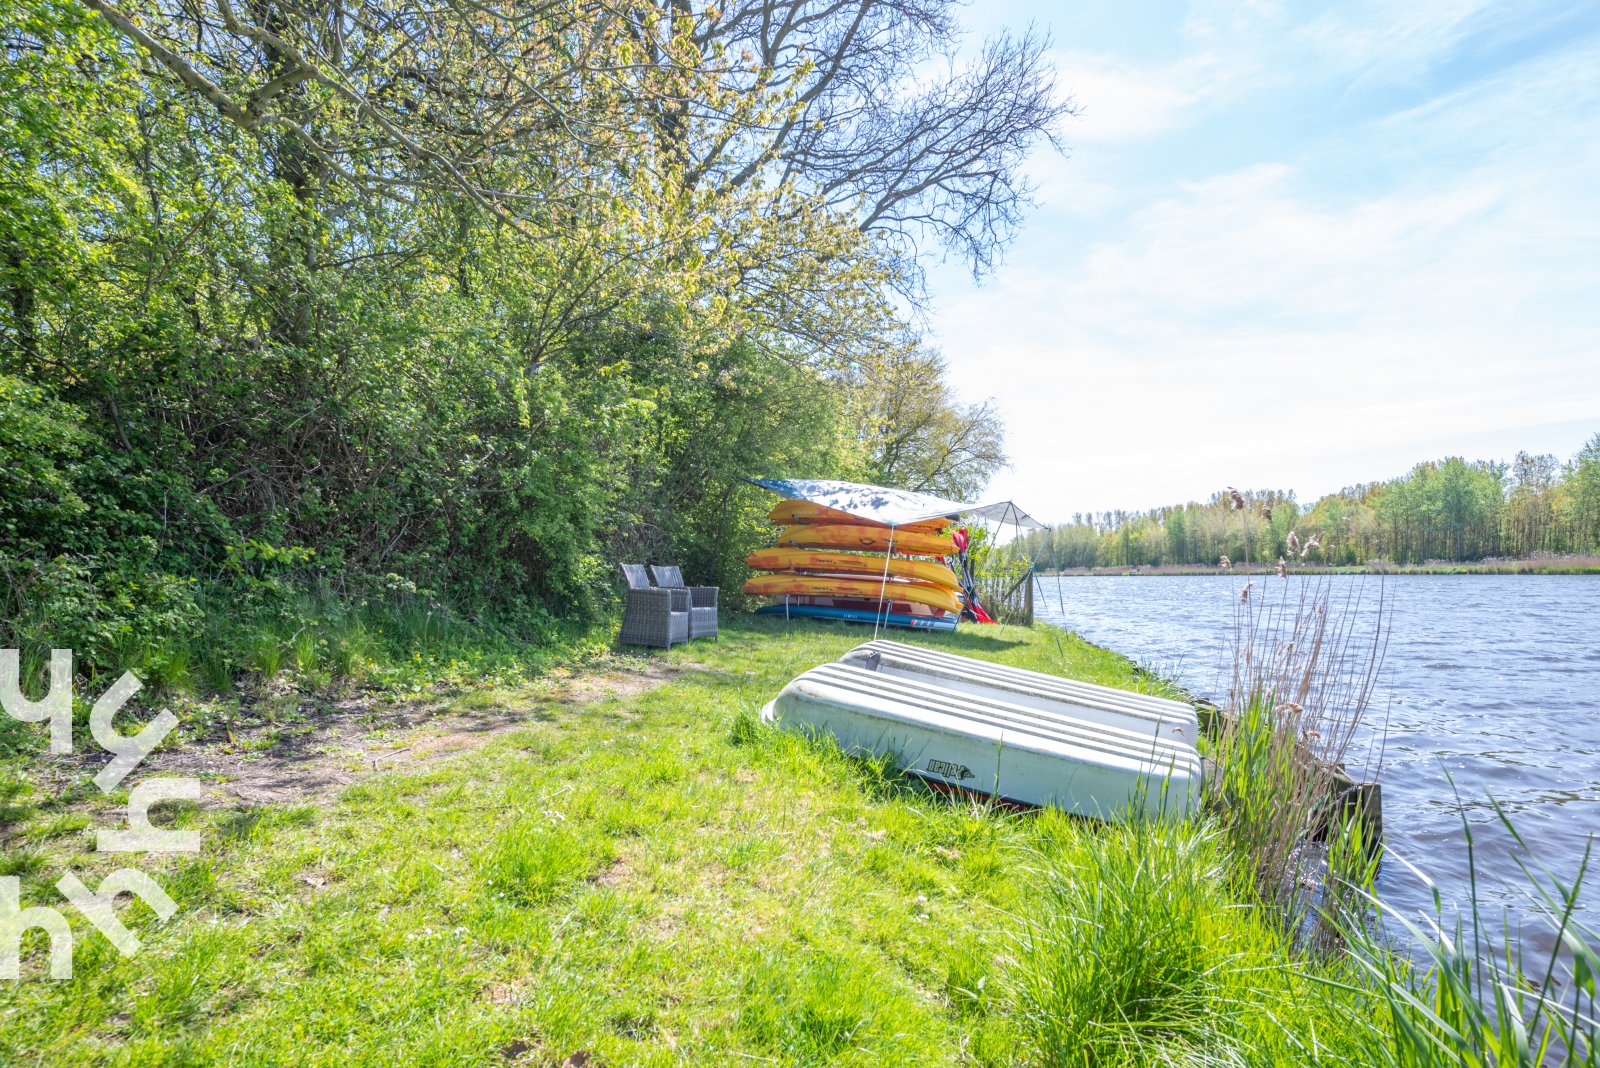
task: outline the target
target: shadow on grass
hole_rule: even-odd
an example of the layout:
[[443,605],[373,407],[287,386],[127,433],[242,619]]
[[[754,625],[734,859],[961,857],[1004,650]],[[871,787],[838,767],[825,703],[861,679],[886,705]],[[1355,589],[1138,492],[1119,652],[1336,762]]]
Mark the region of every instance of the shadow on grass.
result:
[[990,793],[958,786],[924,777],[915,770],[916,760],[899,751],[873,756],[845,751],[829,733],[806,731],[797,735],[802,744],[842,763],[848,770],[851,778],[868,798],[876,802],[912,799],[945,808],[968,809],[976,806],[999,815],[1018,815],[1038,812],[1036,806],[1011,801]]
[[[733,618],[723,624],[724,633],[744,639],[764,631],[794,632],[798,630],[821,634],[856,637],[861,644],[874,639],[872,624],[840,620],[826,620],[798,617],[787,621],[780,617],[747,615]],[[997,652],[1025,645],[1023,641],[998,637],[973,628],[982,628],[983,624],[964,624],[968,629],[951,632],[928,631],[889,626],[878,628],[877,638],[893,640],[913,639],[923,643],[958,649],[980,650]]]
[[[931,639],[931,643],[946,646],[951,648],[997,652],[1022,646],[1027,643],[1021,641],[1001,638],[980,632],[962,631],[958,629],[955,633],[932,635],[916,635],[920,637]],[[896,638],[905,632],[894,631],[880,634],[880,637]]]

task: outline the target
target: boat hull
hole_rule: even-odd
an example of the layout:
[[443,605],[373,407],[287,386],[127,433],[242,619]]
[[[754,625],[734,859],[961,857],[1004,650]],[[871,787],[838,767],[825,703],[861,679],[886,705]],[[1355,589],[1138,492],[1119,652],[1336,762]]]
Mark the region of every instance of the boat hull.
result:
[[[888,524],[855,516],[850,513],[805,501],[785,500],[775,506],[769,514],[769,519],[779,525],[802,524],[825,524],[858,525],[887,530]],[[895,529],[906,532],[941,534],[953,524],[951,519],[939,518],[904,524]]]
[[848,552],[777,547],[757,550],[746,557],[745,564],[759,571],[797,571],[836,575],[868,575],[880,578],[886,571],[890,577],[913,579],[955,591],[960,589],[960,584],[954,572],[942,563],[930,560],[857,554]]
[[762,711],[764,720],[789,728],[829,734],[850,754],[893,758],[907,771],[939,784],[987,793],[1009,801],[1056,808],[1075,814],[1109,821],[1185,817],[1198,809],[1202,771],[1199,756],[1191,747],[1103,727],[1020,704],[974,696],[916,680],[890,676],[852,664],[830,662],[794,678]]
[[742,591],[755,596],[815,596],[916,603],[951,612],[960,612],[961,602],[956,593],[948,589],[921,582],[811,575],[784,572],[754,576],[743,584]]
[[933,631],[955,631],[958,619],[954,616],[925,616],[893,612],[881,614],[871,609],[832,605],[791,604],[787,605],[770,605],[757,609],[754,614],[758,615],[829,620],[866,624],[877,623],[911,629]]
[[1178,701],[1077,681],[887,640],[878,640],[862,644],[840,658],[839,662],[859,665],[895,677],[920,681],[965,694],[1019,704],[1158,741],[1196,746],[1200,734],[1195,708]]
[[782,528],[776,539],[778,546],[817,549],[843,549],[884,553],[891,551],[905,555],[942,557],[955,553],[953,536],[917,532],[892,530],[888,528],[838,524],[797,524]]

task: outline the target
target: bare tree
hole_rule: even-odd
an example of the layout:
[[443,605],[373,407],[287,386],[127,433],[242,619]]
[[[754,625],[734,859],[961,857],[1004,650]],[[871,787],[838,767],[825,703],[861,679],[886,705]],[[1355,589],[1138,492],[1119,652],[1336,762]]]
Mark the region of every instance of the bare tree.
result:
[[[1072,105],[1057,93],[1043,34],[994,37],[965,58],[953,0],[741,0],[722,11],[683,0],[214,0],[85,0],[143,56],[269,149],[273,169],[303,202],[304,232],[290,236],[283,253],[310,271],[331,217],[329,187],[411,203],[441,194],[552,250],[542,254],[564,279],[535,317],[536,352],[623,296],[646,262],[697,275],[701,299],[729,312],[729,330],[772,338],[772,350],[804,361],[866,353],[891,316],[884,295],[890,284],[915,301],[922,296],[922,255],[936,244],[980,275],[992,267],[1032,200],[1021,164],[1035,145],[1057,146],[1057,127]],[[309,322],[303,293],[287,292],[280,335],[297,341]]]
[[[1073,105],[1057,92],[1046,36],[1030,28],[1019,36],[1004,34],[984,42],[973,57],[961,59],[963,36],[953,15],[955,0],[741,0],[684,27],[704,56],[725,58],[731,84],[745,93],[778,94],[792,105],[782,119],[758,129],[732,127],[703,107],[658,114],[663,136],[680,144],[688,182],[739,186],[749,183],[794,184],[832,208],[853,213],[861,229],[884,237],[907,293],[920,293],[919,255],[931,238],[979,275],[991,269],[1031,202],[1031,189],[1020,166],[1038,143],[1059,149],[1058,127]],[[683,0],[663,0],[668,9],[683,13]]]

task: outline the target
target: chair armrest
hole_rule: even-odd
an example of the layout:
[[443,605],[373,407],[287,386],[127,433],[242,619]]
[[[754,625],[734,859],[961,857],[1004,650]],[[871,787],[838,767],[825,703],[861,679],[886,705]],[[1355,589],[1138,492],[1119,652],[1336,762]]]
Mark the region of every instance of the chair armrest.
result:
[[626,591],[628,605],[659,610],[672,610],[672,599],[671,595],[673,591],[664,589],[653,588],[645,589],[633,588]]
[[691,605],[689,592],[685,589],[659,588],[644,590],[630,590],[628,594],[630,606],[634,604],[652,611],[674,614],[683,614],[690,611]]
[[684,613],[690,610],[690,595],[688,589],[676,588],[663,588],[658,587],[649,589],[632,589],[628,591],[629,604],[637,604],[675,613]]

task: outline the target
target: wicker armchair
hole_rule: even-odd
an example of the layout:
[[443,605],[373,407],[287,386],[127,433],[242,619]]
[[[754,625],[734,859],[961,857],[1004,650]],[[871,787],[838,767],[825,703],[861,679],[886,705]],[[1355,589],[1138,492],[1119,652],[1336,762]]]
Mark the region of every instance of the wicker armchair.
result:
[[690,593],[685,589],[652,588],[645,566],[641,564],[622,564],[621,569],[628,586],[626,602],[619,643],[670,648],[672,644],[688,642],[690,635]]
[[651,565],[650,570],[658,588],[681,590],[686,590],[690,598],[690,616],[689,635],[691,639],[702,637],[718,637],[718,587],[708,586],[687,586],[683,580],[679,566]]

